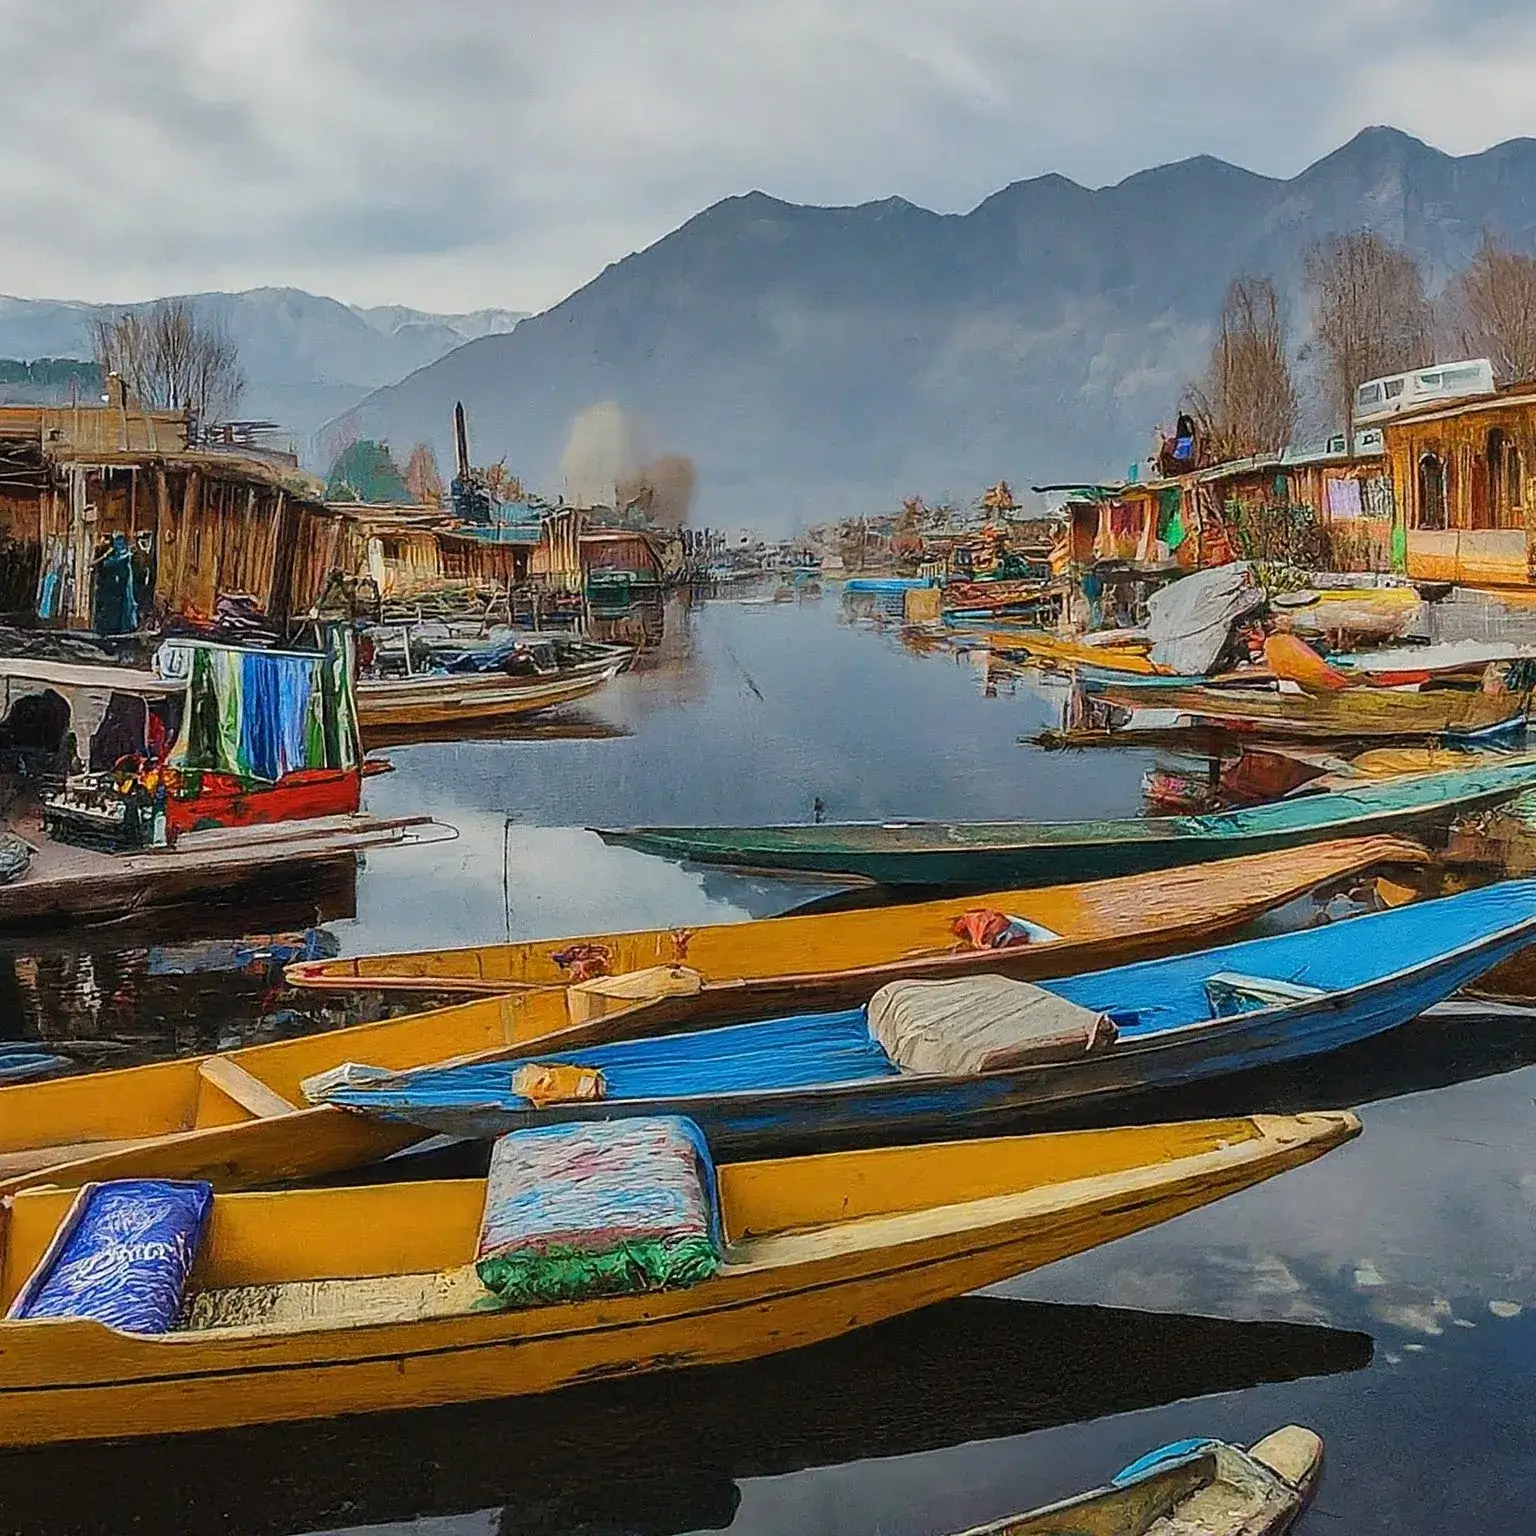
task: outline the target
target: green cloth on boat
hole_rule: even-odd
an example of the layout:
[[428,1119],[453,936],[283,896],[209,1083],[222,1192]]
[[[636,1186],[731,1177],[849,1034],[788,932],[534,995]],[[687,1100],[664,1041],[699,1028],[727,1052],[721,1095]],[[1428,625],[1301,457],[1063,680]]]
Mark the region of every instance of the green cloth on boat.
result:
[[1178,487],[1165,487],[1159,491],[1159,524],[1158,537],[1168,548],[1170,553],[1176,551],[1185,541],[1188,536],[1182,520],[1183,493]]
[[353,642],[349,633],[331,629],[322,652],[269,652],[202,642],[185,642],[191,651],[185,716],[169,761],[189,777],[208,772],[234,777],[247,787],[276,782],[292,771],[310,769],[354,770],[361,759],[353,684]]
[[543,1253],[518,1252],[497,1254],[478,1261],[475,1269],[482,1283],[503,1302],[519,1306],[545,1305],[615,1295],[625,1295],[692,1285],[715,1276],[722,1262],[715,1244],[705,1235],[660,1239],[626,1239],[601,1252],[583,1251],[574,1247],[553,1246]]

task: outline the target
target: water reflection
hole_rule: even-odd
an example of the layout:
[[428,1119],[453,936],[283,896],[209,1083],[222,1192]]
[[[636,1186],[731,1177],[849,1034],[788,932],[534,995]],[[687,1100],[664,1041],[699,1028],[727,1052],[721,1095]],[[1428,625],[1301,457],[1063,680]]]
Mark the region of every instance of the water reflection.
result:
[[356,859],[351,855],[326,867],[324,879],[304,882],[289,899],[241,907],[212,905],[197,909],[195,920],[185,911],[158,909],[118,921],[54,934],[0,936],[0,1038],[35,1038],[87,1068],[116,1067],[183,1052],[218,1050],[339,1022],[338,1010],[286,993],[281,972],[290,959],[339,953],[339,942],[328,925],[352,917],[356,904]]
[[[1328,1440],[1329,1473],[1307,1529],[1399,1536],[1524,1530],[1536,1464],[1536,1256],[1536,1029],[1510,1017],[1418,1023],[1345,1052],[1098,1114],[1139,1119],[1364,1104],[1365,1136],[1314,1166],[1003,1288],[819,1350],[704,1377],[638,1382],[556,1401],[277,1429],[195,1442],[7,1457],[0,1483],[0,1531],[161,1529],[295,1532],[442,1517],[450,1530],[832,1532],[935,1536],[1091,1485],[1152,1444],[1192,1432],[1249,1440],[1288,1419],[1314,1423]],[[1057,717],[1060,694],[1029,678],[986,698],[973,662],[903,649],[896,623],[880,635],[839,620],[839,605],[721,601],[669,609],[655,657],[583,706],[580,729],[518,739],[420,744],[390,752],[398,771],[367,783],[368,808],[383,816],[433,812],[462,830],[456,843],[370,852],[341,907],[312,902],[283,917],[201,910],[151,925],[9,941],[0,953],[0,1018],[51,1037],[123,1041],[146,1053],[198,1048],[342,1020],[330,1003],[277,991],[271,973],[168,974],[149,952],[189,942],[322,928],[346,954],[764,916],[828,894],[824,888],[689,869],[603,845],[580,828],[641,822],[810,821],[817,799],[830,819],[1080,817],[1136,814],[1148,752],[1040,753],[1015,744]],[[1268,1319],[1269,1334],[1202,1316]]]
[[715,1368],[570,1391],[545,1399],[173,1440],[154,1446],[90,1447],[9,1457],[0,1486],[0,1528],[39,1535],[147,1528],[285,1534],[401,1523],[493,1510],[483,1529],[499,1532],[677,1533],[730,1527],[738,1514],[741,1482],[831,1465],[940,1453],[949,1447],[1021,1436],[1043,1428],[1276,1382],[1360,1370],[1371,1362],[1371,1339],[1352,1331],[972,1297],[815,1348],[744,1366]]

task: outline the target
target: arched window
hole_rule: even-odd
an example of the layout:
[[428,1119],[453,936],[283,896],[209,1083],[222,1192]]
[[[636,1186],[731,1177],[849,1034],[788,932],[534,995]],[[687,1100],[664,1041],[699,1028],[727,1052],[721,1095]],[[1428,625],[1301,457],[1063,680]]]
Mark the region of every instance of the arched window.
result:
[[1446,481],[1444,464],[1435,454],[1425,453],[1419,462],[1416,527],[1427,530],[1443,530],[1446,526]]
[[1495,427],[1489,431],[1486,446],[1486,474],[1492,526],[1505,528],[1523,525],[1522,503],[1523,496],[1521,459],[1517,443],[1503,429]]

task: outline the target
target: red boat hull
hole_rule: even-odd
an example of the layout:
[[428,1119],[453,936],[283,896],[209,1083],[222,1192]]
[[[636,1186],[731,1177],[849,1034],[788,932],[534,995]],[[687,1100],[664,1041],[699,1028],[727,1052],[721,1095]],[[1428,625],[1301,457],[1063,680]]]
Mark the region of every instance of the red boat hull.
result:
[[251,790],[227,775],[203,773],[200,794],[185,798],[170,797],[166,805],[167,833],[171,842],[184,832],[212,828],[253,826],[357,813],[360,805],[362,775],[359,770],[311,769],[290,773],[275,785]]

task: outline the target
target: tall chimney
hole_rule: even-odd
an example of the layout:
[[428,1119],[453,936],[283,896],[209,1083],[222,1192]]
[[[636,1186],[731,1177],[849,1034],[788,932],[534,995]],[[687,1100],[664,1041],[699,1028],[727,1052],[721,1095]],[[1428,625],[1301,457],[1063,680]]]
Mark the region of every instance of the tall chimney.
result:
[[467,485],[469,477],[469,460],[466,419],[462,402],[457,402],[454,411],[454,431],[456,476],[459,481]]

